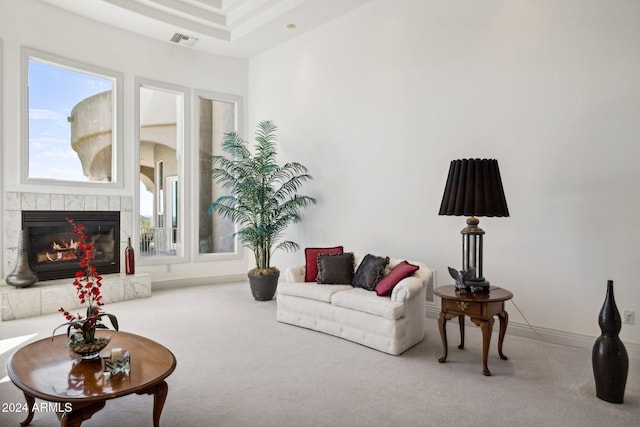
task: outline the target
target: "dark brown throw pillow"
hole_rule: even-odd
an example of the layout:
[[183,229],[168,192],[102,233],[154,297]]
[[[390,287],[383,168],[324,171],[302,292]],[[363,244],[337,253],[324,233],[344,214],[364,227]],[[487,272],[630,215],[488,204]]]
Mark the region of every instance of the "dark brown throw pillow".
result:
[[317,283],[322,284],[351,284],[353,276],[353,270],[354,258],[353,253],[349,252],[350,253],[336,254],[322,254],[317,256],[318,270],[318,274]]
[[374,290],[378,282],[382,279],[384,270],[389,262],[389,257],[383,257],[375,256],[371,254],[367,254],[358,267],[351,283],[355,287],[363,288],[370,291]]
[[317,259],[318,255],[325,254],[343,254],[343,246],[334,246],[336,247],[316,248],[305,248],[305,259],[306,263],[305,276],[305,282],[313,282],[317,281],[318,273],[317,263]]

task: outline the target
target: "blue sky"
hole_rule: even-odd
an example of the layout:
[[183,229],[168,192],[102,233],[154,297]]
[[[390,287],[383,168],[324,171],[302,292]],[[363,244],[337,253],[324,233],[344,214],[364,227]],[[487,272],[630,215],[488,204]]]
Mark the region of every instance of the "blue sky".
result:
[[113,85],[111,80],[54,66],[31,59],[29,63],[29,177],[34,178],[43,178],[80,181],[89,181],[82,173],[82,168],[77,155],[70,146],[70,123],[66,120],[75,104],[88,97],[112,89]]

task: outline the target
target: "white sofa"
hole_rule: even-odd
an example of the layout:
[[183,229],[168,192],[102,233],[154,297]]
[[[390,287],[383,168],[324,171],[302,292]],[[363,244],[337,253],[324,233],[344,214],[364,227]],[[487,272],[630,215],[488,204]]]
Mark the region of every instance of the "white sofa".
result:
[[[410,276],[403,279],[394,287],[390,296],[378,296],[374,291],[370,291],[347,284],[320,284],[313,282],[305,282],[305,266],[301,265],[288,268],[284,270],[284,280],[278,285],[277,296],[277,321],[303,327],[333,335],[397,356],[423,340],[425,332],[425,310],[426,288],[432,277],[432,271],[423,263],[408,261],[421,267]],[[404,260],[390,259],[388,271]]]

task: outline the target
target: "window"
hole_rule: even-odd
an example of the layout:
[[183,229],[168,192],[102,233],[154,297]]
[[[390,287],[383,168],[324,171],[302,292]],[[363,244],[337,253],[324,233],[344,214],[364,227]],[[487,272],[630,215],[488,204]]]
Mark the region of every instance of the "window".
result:
[[196,108],[198,112],[197,132],[199,137],[198,142],[198,171],[196,186],[199,190],[197,201],[198,222],[197,228],[198,253],[202,255],[209,254],[239,254],[237,240],[234,235],[236,229],[234,223],[227,219],[221,217],[216,213],[209,215],[208,210],[211,203],[225,191],[222,187],[211,179],[209,174],[212,167],[210,156],[224,154],[221,149],[221,144],[225,133],[236,131],[239,127],[238,111],[240,110],[240,98],[228,95],[214,94],[201,92],[196,95]]
[[185,203],[185,187],[186,177],[184,159],[188,157],[185,131],[187,89],[175,87],[155,82],[139,81],[137,86],[138,100],[137,128],[138,132],[139,186],[139,216],[140,256],[142,260],[162,259],[162,263],[169,260],[184,261],[186,244],[184,240],[185,219],[183,215]]
[[22,174],[23,182],[59,183],[63,181],[108,184],[118,183],[122,163],[118,160],[121,104],[120,90],[122,77],[117,73],[23,48],[23,106],[23,161]]

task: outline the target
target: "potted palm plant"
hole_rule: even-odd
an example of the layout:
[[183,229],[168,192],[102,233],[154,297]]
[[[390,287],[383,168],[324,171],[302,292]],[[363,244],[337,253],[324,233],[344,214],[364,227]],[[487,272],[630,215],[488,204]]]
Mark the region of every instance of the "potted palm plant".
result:
[[288,251],[298,249],[299,245],[292,241],[283,239],[285,230],[290,224],[300,222],[300,212],[308,206],[317,202],[313,197],[297,194],[304,181],[312,179],[306,167],[299,163],[291,162],[280,166],[277,162],[276,133],[277,127],[272,121],[261,121],[257,127],[253,154],[249,149],[247,142],[236,132],[226,133],[222,143],[222,149],[228,156],[212,156],[212,166],[211,175],[214,180],[227,190],[228,194],[218,197],[209,207],[209,214],[215,212],[233,221],[238,227],[235,234],[243,246],[251,250],[254,254],[256,267],[247,272],[253,296],[257,300],[271,300],[276,292],[279,270],[271,265],[271,257],[274,251],[281,249]]

